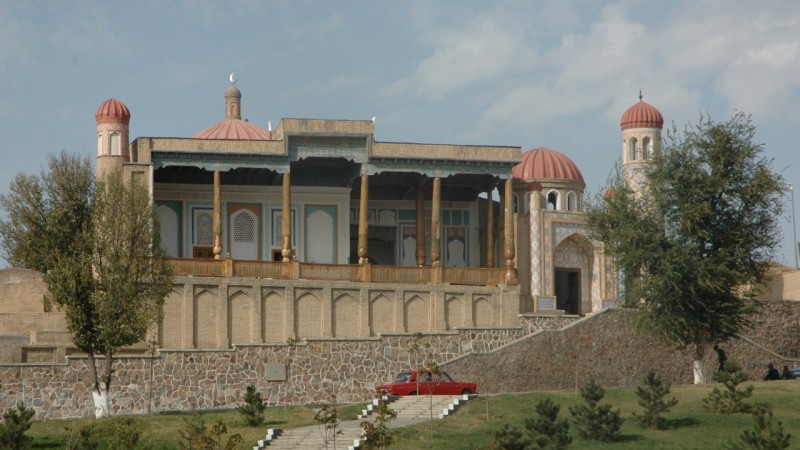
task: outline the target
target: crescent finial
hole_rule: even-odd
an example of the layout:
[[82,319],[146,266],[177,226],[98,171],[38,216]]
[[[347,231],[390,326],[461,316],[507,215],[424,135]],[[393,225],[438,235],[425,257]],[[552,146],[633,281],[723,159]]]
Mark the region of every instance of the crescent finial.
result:
[[236,83],[238,80],[235,78],[234,73],[231,73],[229,77],[229,80],[232,85]]

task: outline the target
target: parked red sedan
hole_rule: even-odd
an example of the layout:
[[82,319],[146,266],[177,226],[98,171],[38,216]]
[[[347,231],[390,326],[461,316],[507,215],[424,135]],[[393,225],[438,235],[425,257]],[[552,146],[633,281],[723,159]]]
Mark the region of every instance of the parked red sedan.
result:
[[429,371],[422,371],[410,370],[404,370],[399,373],[394,382],[387,384],[377,385],[375,388],[377,394],[406,395],[428,394],[439,395],[449,395],[472,394],[477,393],[477,387],[475,383],[453,381],[447,373],[443,372],[433,373]]

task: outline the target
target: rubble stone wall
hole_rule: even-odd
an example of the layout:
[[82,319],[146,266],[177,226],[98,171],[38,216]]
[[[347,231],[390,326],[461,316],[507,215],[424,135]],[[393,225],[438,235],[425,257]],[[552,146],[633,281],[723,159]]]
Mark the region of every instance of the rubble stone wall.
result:
[[[573,388],[593,378],[607,386],[638,384],[647,368],[654,368],[670,383],[692,383],[690,351],[678,351],[636,331],[631,310],[609,310],[587,317],[522,315],[520,327],[498,328],[470,328],[436,334],[391,334],[359,339],[320,338],[279,345],[264,344],[239,346],[229,350],[158,349],[145,356],[122,356],[115,360],[111,399],[113,414],[145,414],[149,412],[223,409],[239,406],[248,385],[255,385],[269,405],[276,406],[332,402],[357,402],[372,399],[374,384],[391,381],[400,369],[438,363],[457,379],[476,381],[481,393]],[[36,410],[37,419],[93,416],[93,406],[86,357],[68,356],[65,363],[0,364],[0,410],[5,411],[19,401]],[[800,302],[771,302],[754,320],[755,327],[743,338],[722,344],[730,359],[738,360],[753,378],[764,376],[766,363],[800,365],[797,353],[800,348]],[[710,348],[703,364],[710,375],[716,367],[716,356]],[[275,375],[275,368],[285,368],[285,379]]]

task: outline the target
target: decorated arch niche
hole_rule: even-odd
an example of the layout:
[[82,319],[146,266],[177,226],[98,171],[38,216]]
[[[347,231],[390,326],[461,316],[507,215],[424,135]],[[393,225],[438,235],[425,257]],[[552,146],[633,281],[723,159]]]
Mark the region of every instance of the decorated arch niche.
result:
[[359,333],[359,323],[358,304],[355,298],[347,292],[334,299],[332,307],[332,322],[333,337],[356,337]]
[[299,296],[295,301],[294,320],[294,324],[296,339],[300,340],[311,337],[322,337],[322,303],[320,298],[312,293],[308,292]]
[[385,294],[379,294],[371,300],[369,307],[369,318],[370,336],[375,336],[382,333],[389,333],[394,331],[393,326],[394,321],[391,301]]

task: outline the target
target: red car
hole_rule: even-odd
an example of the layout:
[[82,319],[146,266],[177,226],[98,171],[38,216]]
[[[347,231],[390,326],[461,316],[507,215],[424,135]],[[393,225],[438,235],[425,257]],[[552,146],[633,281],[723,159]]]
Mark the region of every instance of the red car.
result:
[[399,373],[394,382],[387,384],[377,385],[375,388],[377,394],[406,395],[428,394],[439,395],[452,395],[473,394],[477,393],[477,387],[475,383],[453,381],[451,377],[446,373],[441,371],[437,373],[433,373],[429,371],[419,371],[419,375],[417,370],[404,370]]

